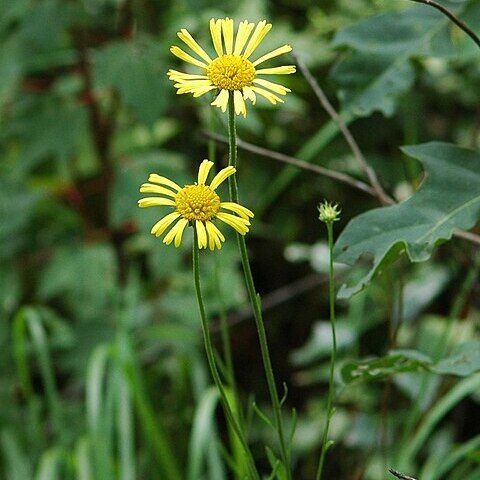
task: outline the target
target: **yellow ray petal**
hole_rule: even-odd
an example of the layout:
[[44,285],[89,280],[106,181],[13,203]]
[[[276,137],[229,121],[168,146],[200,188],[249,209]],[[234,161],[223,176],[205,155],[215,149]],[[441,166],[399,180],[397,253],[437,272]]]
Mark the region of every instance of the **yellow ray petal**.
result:
[[212,18],[209,23],[212,40],[214,47],[216,52],[219,57],[223,55],[222,38],[222,29],[221,27],[222,23],[222,19],[215,20]]
[[214,250],[216,248],[221,250],[222,242],[225,238],[221,232],[211,221],[206,221],[205,225],[208,235],[208,245],[210,250]]
[[235,113],[238,115],[242,114],[245,118],[246,114],[246,108],[244,100],[242,93],[238,90],[233,91],[234,97],[234,101]]
[[209,78],[205,75],[193,74],[182,72],[177,71],[172,69],[168,69],[167,75],[170,79],[175,81],[178,80],[192,80],[203,79],[207,79]]
[[198,246],[200,249],[208,247],[207,246],[207,235],[205,226],[203,222],[199,220],[195,221],[195,227],[197,232],[198,242]]
[[240,22],[235,41],[235,45],[233,53],[235,55],[240,55],[252,31],[256,24],[249,23],[246,19],[244,22]]
[[226,180],[229,176],[233,175],[236,171],[235,167],[231,166],[228,166],[217,173],[213,179],[210,184],[210,188],[215,191],[221,183]]
[[232,54],[233,48],[234,21],[228,17],[222,20],[222,28],[226,54]]
[[188,63],[198,66],[205,69],[209,66],[206,64],[205,63],[198,60],[193,57],[185,52],[183,50],[176,46],[172,46],[170,49],[171,53]]
[[188,87],[193,88],[204,87],[211,86],[211,82],[207,79],[179,79],[178,78],[177,83],[174,84],[175,88],[184,88]]
[[167,186],[177,191],[181,191],[181,187],[171,180],[165,177],[161,176],[157,174],[150,174],[148,180],[149,182],[156,183],[158,184]]
[[249,87],[243,87],[242,91],[245,99],[249,99],[254,105],[256,102],[256,96],[254,91]]
[[256,70],[257,75],[262,74],[291,74],[296,72],[296,66],[292,65],[288,65],[286,66],[282,66]]
[[214,164],[214,163],[208,160],[209,159],[204,159],[200,165],[198,173],[198,184],[201,185],[205,185],[206,180],[210,171]]
[[246,59],[250,56],[270,30],[273,27],[264,20],[259,22],[256,27],[248,43],[243,55]]
[[146,197],[148,198],[143,198],[139,200],[138,201],[138,206],[142,208],[144,208],[154,206],[173,206],[175,205],[175,201],[173,200],[160,197]]
[[193,93],[193,97],[197,98],[197,97],[201,96],[210,91],[216,88],[215,86],[210,86],[208,87],[200,87],[196,89]]
[[284,103],[284,101],[280,98],[272,93],[262,88],[254,86],[251,86],[252,90],[266,98],[269,101],[273,104],[280,103]]
[[257,78],[253,80],[253,84],[254,83],[272,91],[276,93],[281,95],[285,95],[289,92],[291,92],[292,91],[288,88],[283,86],[263,79],[262,79]]
[[163,234],[163,233],[169,225],[177,219],[181,215],[177,212],[172,212],[160,220],[152,227],[151,232],[151,233],[156,235],[158,237]]
[[166,195],[175,198],[176,194],[170,190],[170,189],[149,183],[145,183],[141,185],[140,190],[141,193],[153,193]]
[[236,230],[239,234],[245,235],[249,231],[248,227],[249,223],[248,221],[240,217],[230,214],[222,212],[218,212],[216,216],[217,218],[230,226]]
[[220,207],[231,211],[248,220],[248,218],[253,218],[255,214],[245,207],[234,202],[221,202]]
[[229,91],[227,90],[221,90],[219,94],[211,104],[213,106],[215,106],[221,108],[222,112],[226,112],[229,96]]
[[180,246],[183,233],[185,228],[188,223],[188,220],[182,218],[175,224],[167,234],[163,240],[164,244],[169,245],[175,239],[174,245],[178,248]]
[[254,66],[256,66],[263,62],[267,60],[286,53],[290,52],[293,48],[289,45],[285,45],[283,46],[278,48],[264,55],[258,59],[256,61],[252,62]]
[[178,37],[188,46],[200,57],[207,62],[207,64],[211,63],[212,59],[208,55],[203,49],[194,39],[191,35],[186,29],[182,29],[181,31],[177,33]]

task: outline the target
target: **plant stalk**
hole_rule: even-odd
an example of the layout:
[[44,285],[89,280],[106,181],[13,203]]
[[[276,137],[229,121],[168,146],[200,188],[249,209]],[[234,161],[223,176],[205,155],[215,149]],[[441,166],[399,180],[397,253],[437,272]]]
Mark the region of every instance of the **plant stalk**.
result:
[[[237,234],[237,238],[246,285],[250,302],[252,307],[259,341],[262,359],[273,410],[276,430],[280,447],[280,452],[288,480],[292,480],[290,465],[290,454],[284,432],[280,401],[277,390],[272,366],[264,323],[262,315],[260,298],[256,291],[250,265],[246,245],[245,238],[242,234]],[[233,95],[230,94],[228,106],[229,159],[229,166],[233,166],[237,169],[237,151],[235,117]],[[238,203],[238,186],[235,174],[229,177],[229,185],[231,201]]]

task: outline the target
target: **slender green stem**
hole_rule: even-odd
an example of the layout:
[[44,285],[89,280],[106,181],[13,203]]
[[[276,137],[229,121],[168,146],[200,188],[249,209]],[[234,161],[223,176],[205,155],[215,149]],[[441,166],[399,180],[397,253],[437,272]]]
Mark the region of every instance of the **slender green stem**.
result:
[[[220,278],[221,259],[216,255],[214,265],[214,275],[215,289],[217,293],[220,310],[220,328],[222,343],[223,359],[228,376],[228,380],[236,398],[238,403],[238,397],[234,368],[229,325],[227,321],[226,307],[223,299],[223,295]],[[214,139],[209,139],[208,144],[208,159],[216,164],[216,143]],[[215,109],[209,108],[209,130],[215,133],[216,127],[216,114]],[[241,409],[238,410],[241,414]]]
[[[243,235],[237,234],[238,243],[245,280],[250,302],[253,310],[264,368],[269,392],[271,399],[277,433],[280,446],[282,461],[284,465],[288,480],[291,480],[290,458],[290,454],[284,432],[280,401],[277,390],[268,346],[267,337],[263,320],[261,306],[260,298],[256,291],[248,257],[245,239]],[[229,165],[237,168],[237,149],[236,138],[235,115],[233,99],[233,95],[230,95],[228,108],[229,142]],[[231,199],[232,202],[238,202],[238,187],[235,174],[229,177],[229,184]]]
[[333,254],[333,222],[326,222],[328,238],[329,254],[329,297],[330,319],[332,338],[332,347],[330,363],[329,388],[327,403],[327,414],[326,425],[323,433],[322,446],[319,463],[316,475],[316,480],[321,480],[323,469],[326,453],[331,445],[328,441],[328,434],[330,425],[330,421],[334,413],[333,405],[334,393],[334,379],[336,359],[337,344],[336,335],[335,310],[335,284],[334,277]]
[[213,379],[219,392],[226,417],[229,424],[231,426],[243,448],[246,456],[249,469],[253,479],[260,480],[260,477],[255,465],[254,460],[243,432],[238,423],[228,401],[227,395],[218,371],[216,364],[215,356],[213,348],[201,290],[199,263],[199,253],[197,233],[194,227],[193,258],[193,266],[194,282],[201,320],[205,347],[208,362]]

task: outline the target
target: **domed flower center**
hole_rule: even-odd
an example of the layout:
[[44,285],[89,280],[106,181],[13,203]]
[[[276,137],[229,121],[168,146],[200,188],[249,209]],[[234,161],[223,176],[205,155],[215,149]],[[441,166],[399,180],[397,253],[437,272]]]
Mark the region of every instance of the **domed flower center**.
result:
[[219,210],[221,201],[218,195],[209,186],[201,185],[188,185],[181,189],[177,194],[175,200],[176,209],[183,217],[189,221],[194,221],[196,220],[205,222],[215,217]]
[[242,89],[243,87],[251,85],[256,76],[256,70],[252,63],[248,60],[238,55],[228,54],[217,58],[210,63],[207,69],[207,75],[212,84],[220,89],[233,91]]

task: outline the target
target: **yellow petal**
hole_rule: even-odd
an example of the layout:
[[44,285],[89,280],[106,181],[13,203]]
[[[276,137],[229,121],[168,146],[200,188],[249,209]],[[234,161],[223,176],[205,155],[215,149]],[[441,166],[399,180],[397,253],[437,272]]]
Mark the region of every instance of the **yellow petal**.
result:
[[156,183],[161,185],[165,185],[177,191],[181,191],[181,187],[171,180],[165,177],[161,176],[157,174],[150,174],[148,180],[149,182]]
[[172,46],[170,49],[171,53],[178,57],[179,58],[187,62],[205,69],[209,66],[206,64],[205,63],[198,60],[193,57],[185,52],[183,50],[176,46]]
[[154,206],[175,206],[175,202],[173,200],[160,197],[146,197],[148,198],[143,198],[139,200],[138,201],[138,206],[142,208],[144,208]]
[[221,250],[222,242],[226,239],[221,232],[211,221],[206,221],[205,225],[208,235],[208,245],[210,250],[214,250],[216,246],[216,248]]
[[231,211],[248,220],[248,218],[253,218],[255,214],[245,207],[234,202],[221,202],[220,207]]
[[208,55],[203,49],[194,39],[186,29],[182,29],[181,31],[177,33],[178,37],[196,53],[200,57],[207,62],[207,64],[211,63],[212,59]]
[[216,216],[217,218],[230,226],[236,230],[239,234],[245,235],[249,230],[247,225],[250,225],[249,221],[243,218],[230,214],[222,212],[218,212]]
[[255,25],[254,23],[249,23],[246,19],[244,22],[240,22],[236,37],[234,50],[233,53],[235,55],[240,55]]
[[205,75],[193,74],[181,72],[172,69],[168,70],[167,75],[170,79],[175,81],[180,80],[192,80],[203,79],[207,79],[209,78]]
[[216,52],[219,57],[223,55],[222,38],[221,34],[222,30],[221,26],[223,21],[219,19],[215,21],[212,17],[209,25],[213,44]]
[[200,87],[196,89],[192,92],[194,97],[196,98],[203,95],[208,92],[215,89],[217,87],[213,86],[209,86],[207,87]]
[[238,90],[233,91],[234,97],[234,104],[236,116],[242,114],[245,118],[246,114],[246,108],[244,100],[242,93]]
[[205,185],[206,180],[210,171],[214,164],[214,163],[208,160],[209,159],[204,159],[200,165],[198,173],[198,184],[201,185]]
[[216,98],[210,105],[215,106],[221,108],[222,112],[226,112],[227,106],[228,106],[229,92],[228,90],[221,90],[219,94]]
[[208,247],[207,246],[207,235],[204,223],[201,221],[196,220],[198,221],[195,222],[195,227],[197,232],[198,242],[198,246],[200,249]]
[[248,59],[248,58],[258,46],[263,39],[273,26],[264,20],[258,23],[243,54],[244,58]]
[[283,86],[263,79],[262,79],[257,78],[253,80],[253,84],[254,83],[281,95],[285,95],[289,92],[291,92],[292,91],[288,88]]
[[210,188],[215,191],[221,183],[226,180],[229,176],[233,175],[236,171],[235,167],[231,166],[228,166],[217,173],[213,179],[210,184]]
[[254,91],[249,87],[243,87],[242,91],[245,99],[249,99],[254,105],[256,102],[256,96]]
[[226,54],[232,54],[233,48],[234,21],[228,17],[221,20],[222,24],[223,37],[224,41]]
[[296,72],[296,67],[293,65],[288,65],[286,66],[282,66],[256,70],[257,75],[262,74],[291,74]]
[[271,58],[290,52],[293,48],[289,45],[285,45],[283,46],[278,48],[264,55],[252,63],[255,66]]
[[153,234],[157,236],[158,237],[163,234],[163,233],[170,224],[177,219],[180,215],[178,212],[172,212],[160,220],[152,227],[151,232]]
[[189,221],[183,218],[177,222],[167,234],[163,240],[164,244],[169,245],[175,239],[174,245],[178,248],[180,246],[183,233],[185,228]]
[[156,185],[149,183],[145,183],[141,185],[140,190],[141,193],[153,193],[170,196],[170,197],[175,198],[176,194],[169,189],[158,185]]
[[280,103],[284,103],[284,101],[280,98],[272,93],[262,88],[251,86],[252,90],[261,95],[271,102],[273,104]]

